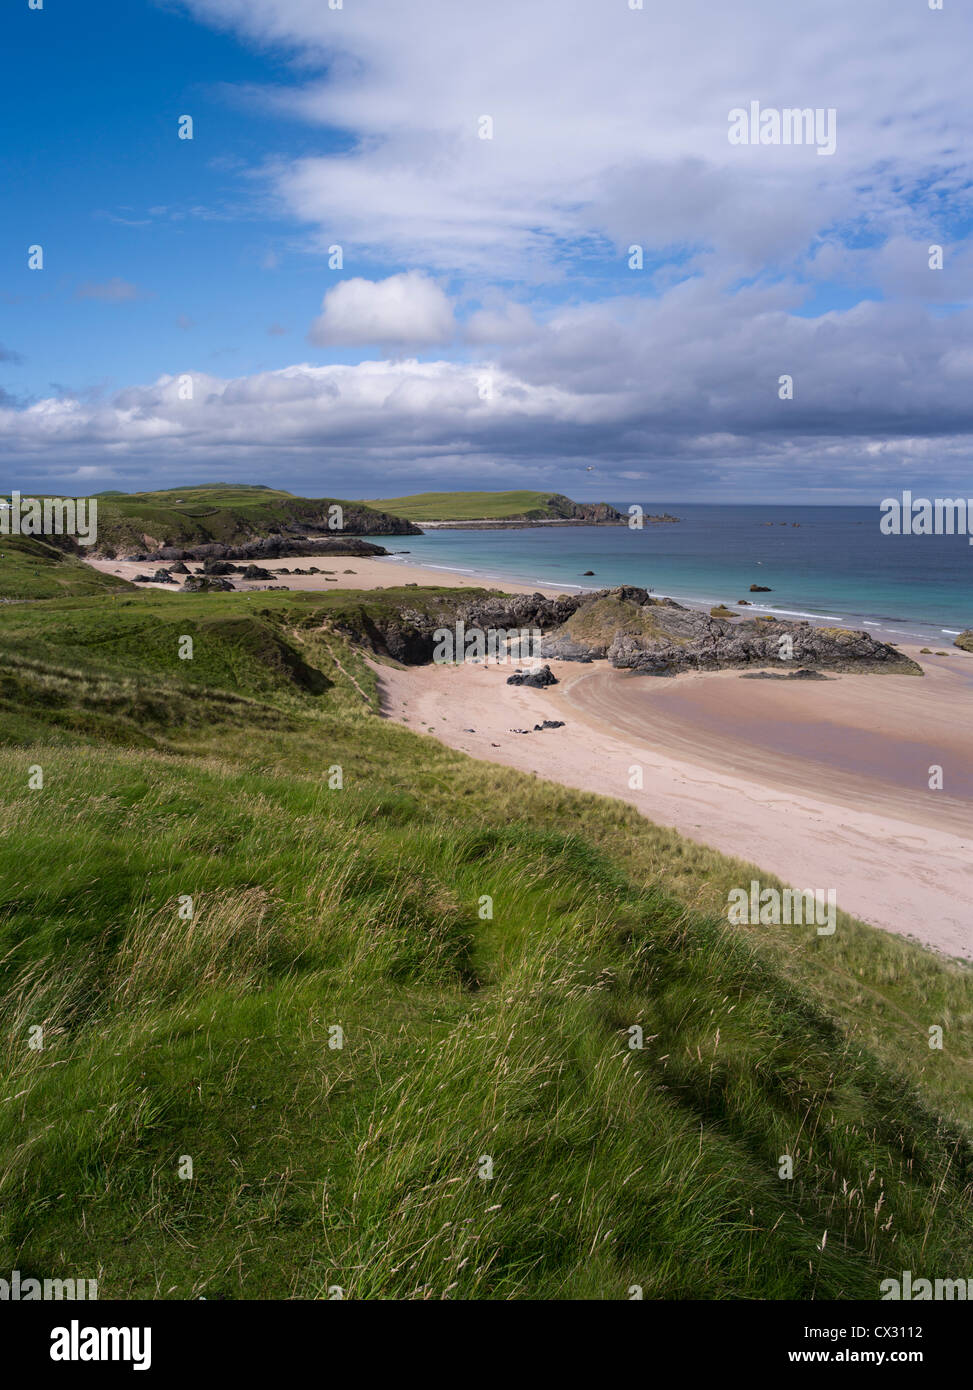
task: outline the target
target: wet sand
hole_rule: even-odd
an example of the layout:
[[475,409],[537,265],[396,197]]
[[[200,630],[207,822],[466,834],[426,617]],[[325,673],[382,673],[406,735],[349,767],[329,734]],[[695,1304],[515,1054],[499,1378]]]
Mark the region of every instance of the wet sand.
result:
[[[797,790],[843,805],[889,812],[929,825],[973,833],[973,657],[957,650],[954,657],[922,657],[916,648],[901,649],[924,666],[925,677],[872,674],[839,674],[822,681],[747,680],[736,670],[660,679],[607,670],[571,682],[566,697],[576,710],[609,729],[653,742],[689,762],[711,767],[716,760],[725,771]],[[942,767],[942,790],[930,788],[931,768]]]

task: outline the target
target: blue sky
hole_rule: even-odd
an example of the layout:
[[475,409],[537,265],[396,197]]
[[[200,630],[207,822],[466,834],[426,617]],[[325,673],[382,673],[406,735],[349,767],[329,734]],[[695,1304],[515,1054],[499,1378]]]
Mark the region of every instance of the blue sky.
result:
[[[871,501],[907,485],[920,492],[968,485],[971,424],[970,100],[965,61],[973,24],[965,8],[825,0],[813,9],[748,0],[730,10],[712,0],[633,12],[625,0],[502,0],[482,9],[439,0],[347,0],[335,11],[321,0],[47,1],[39,12],[22,3],[4,13],[0,254],[0,440],[11,486],[77,492],[234,478],[335,495],[380,495],[433,487],[544,486],[575,494],[714,500]],[[838,150],[730,145],[727,112],[756,100],[763,106],[834,109]],[[27,247],[44,246],[44,270],[27,270]],[[930,244],[944,245],[944,270],[929,269]],[[181,115],[193,116],[194,139],[177,139]],[[794,378],[793,400],[779,399],[783,374]],[[630,269],[631,245],[643,247],[643,269]]]
[[[4,22],[13,29],[2,94],[4,139],[3,331],[26,359],[17,377],[7,374],[7,388],[43,394],[54,381],[81,391],[105,383],[118,387],[209,361],[234,374],[287,364],[294,356],[267,328],[302,329],[322,294],[318,259],[287,253],[294,226],[278,216],[247,179],[247,170],[281,147],[293,153],[322,147],[321,136],[293,119],[254,119],[233,89],[275,80],[281,65],[171,8],[103,0],[68,6],[50,1],[41,15],[20,7]],[[119,280],[138,289],[136,300],[77,298],[85,285],[109,286]],[[26,246],[41,241],[46,251],[43,278],[27,270]],[[193,113],[198,139],[175,139],[179,115]]]

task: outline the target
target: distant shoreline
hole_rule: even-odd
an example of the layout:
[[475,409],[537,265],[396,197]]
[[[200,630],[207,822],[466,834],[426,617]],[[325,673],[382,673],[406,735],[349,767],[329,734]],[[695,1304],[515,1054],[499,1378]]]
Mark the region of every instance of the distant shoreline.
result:
[[[527,519],[485,519],[465,520],[423,520],[415,523],[423,530],[470,530],[527,529],[541,527],[628,527],[628,519],[595,520],[574,518]],[[667,515],[643,516],[643,523],[654,525],[679,524],[680,518]]]

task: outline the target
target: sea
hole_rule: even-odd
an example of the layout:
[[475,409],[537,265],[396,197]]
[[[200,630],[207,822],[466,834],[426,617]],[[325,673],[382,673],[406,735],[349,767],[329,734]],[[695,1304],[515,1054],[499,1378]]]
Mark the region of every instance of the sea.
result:
[[[879,530],[879,507],[641,503],[646,516],[666,512],[679,518],[678,523],[645,523],[641,530],[622,526],[541,526],[523,529],[429,530],[420,537],[390,538],[386,547],[403,561],[491,580],[507,579],[574,593],[631,583],[692,606],[735,605],[746,598],[756,609],[790,619],[865,629],[884,640],[946,646],[961,632],[973,628],[973,545],[967,535],[887,536]],[[765,585],[770,593],[750,593],[751,584]],[[631,502],[612,501],[625,514]]]

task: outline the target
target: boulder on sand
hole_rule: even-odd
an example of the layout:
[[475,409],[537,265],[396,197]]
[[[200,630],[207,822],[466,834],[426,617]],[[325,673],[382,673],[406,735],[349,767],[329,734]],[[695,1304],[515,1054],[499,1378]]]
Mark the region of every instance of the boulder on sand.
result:
[[526,686],[534,688],[543,688],[558,683],[557,679],[551,671],[549,665],[546,664],[537,669],[524,672],[520,671],[516,672],[507,678],[507,685]]
[[234,591],[234,585],[227,579],[215,576],[198,574],[188,576],[183,585],[183,592],[193,592],[197,593],[230,591]]
[[969,652],[973,652],[973,628],[965,631],[956,638],[953,645],[956,647]]

